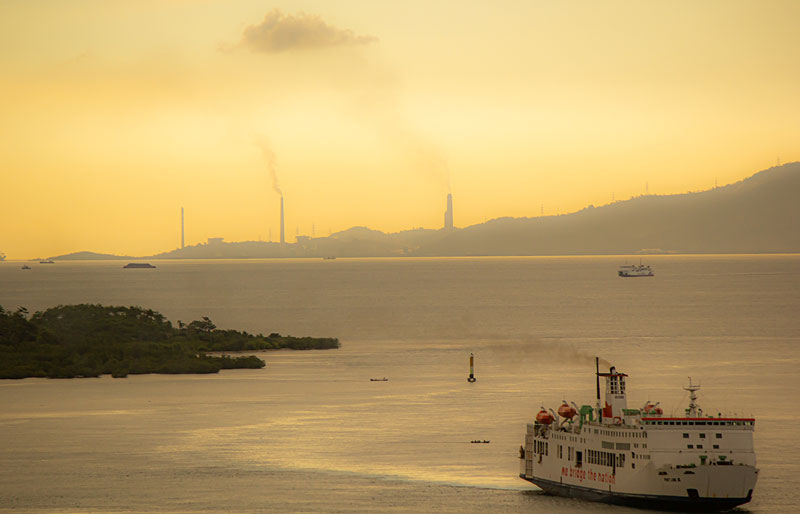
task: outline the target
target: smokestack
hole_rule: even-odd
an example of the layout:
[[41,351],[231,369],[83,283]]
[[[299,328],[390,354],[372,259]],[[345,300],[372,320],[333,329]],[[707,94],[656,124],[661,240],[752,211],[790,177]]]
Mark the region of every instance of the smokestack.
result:
[[281,197],[280,220],[280,243],[283,244],[285,243],[284,219],[284,200],[282,195]]
[[185,208],[181,207],[181,248],[182,250],[185,246],[184,233],[184,209]]
[[446,211],[444,217],[444,229],[454,229],[453,215],[452,194],[447,194],[447,206]]

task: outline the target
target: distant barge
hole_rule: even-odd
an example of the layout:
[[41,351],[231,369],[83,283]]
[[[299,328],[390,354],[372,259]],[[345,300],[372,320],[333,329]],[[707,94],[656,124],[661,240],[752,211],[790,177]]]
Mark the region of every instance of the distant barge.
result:
[[155,268],[157,267],[148,263],[129,263],[122,267],[125,268]]

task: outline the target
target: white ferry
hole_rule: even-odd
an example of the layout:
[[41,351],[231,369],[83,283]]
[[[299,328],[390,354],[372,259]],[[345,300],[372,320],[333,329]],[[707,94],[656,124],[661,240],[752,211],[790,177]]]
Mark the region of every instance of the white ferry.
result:
[[644,265],[640,263],[637,265],[633,264],[629,265],[627,264],[619,266],[618,275],[621,277],[645,277],[654,276],[654,273],[649,265]]
[[[597,402],[595,407],[563,403],[556,413],[543,407],[532,423],[527,425],[524,447],[520,449],[520,477],[537,485],[547,493],[620,505],[684,511],[715,511],[726,510],[750,501],[758,475],[753,444],[754,418],[705,415],[696,402],[696,392],[700,387],[689,382],[690,402],[682,416],[665,416],[660,407],[649,402],[640,409],[628,409],[625,381],[627,376],[611,367],[608,373],[597,372]],[[600,376],[606,379],[605,405],[600,406]]]

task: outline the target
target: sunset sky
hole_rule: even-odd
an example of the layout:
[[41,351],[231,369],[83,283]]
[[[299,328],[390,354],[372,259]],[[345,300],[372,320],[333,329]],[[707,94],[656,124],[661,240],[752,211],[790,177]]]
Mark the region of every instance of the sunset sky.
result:
[[495,2],[337,0],[305,1],[53,1],[4,0],[0,5],[0,247],[11,259],[49,256],[82,250],[144,256],[180,246],[180,208],[185,206],[187,245],[218,236],[230,241],[278,239],[279,202],[263,151],[266,145],[274,152],[278,185],[286,200],[287,234],[324,235],[359,224],[391,232],[417,227],[440,228],[448,189],[454,194],[455,224],[462,227],[500,217],[564,213],[645,193],[672,194],[734,182],[777,163],[800,160],[800,1],[612,2],[499,1]]

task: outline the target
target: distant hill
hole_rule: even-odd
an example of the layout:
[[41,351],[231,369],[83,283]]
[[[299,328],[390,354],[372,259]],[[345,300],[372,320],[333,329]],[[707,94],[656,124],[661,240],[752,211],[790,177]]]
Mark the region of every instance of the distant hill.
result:
[[[258,241],[204,243],[154,255],[150,259],[264,258],[275,257],[335,257],[555,255],[661,253],[783,253],[800,252],[800,163],[796,162],[764,170],[740,182],[702,192],[671,195],[646,195],[598,207],[590,206],[571,214],[525,218],[501,218],[461,229],[435,230],[421,228],[394,233],[386,233],[361,226],[355,227],[321,238],[300,237],[297,243],[285,244]],[[129,259],[133,258],[88,252],[78,252],[51,259]]]
[[111,254],[106,254],[87,251],[81,251],[62,255],[50,257],[49,260],[118,260],[133,259],[132,257],[126,256],[119,256]]
[[646,195],[596,208],[592,206],[568,215],[532,218],[503,218],[453,232],[421,246],[414,255],[559,255],[582,254],[630,254],[649,249],[658,249],[681,253],[747,253],[800,252],[800,163],[792,163],[762,171],[740,182],[702,192],[672,195]]

